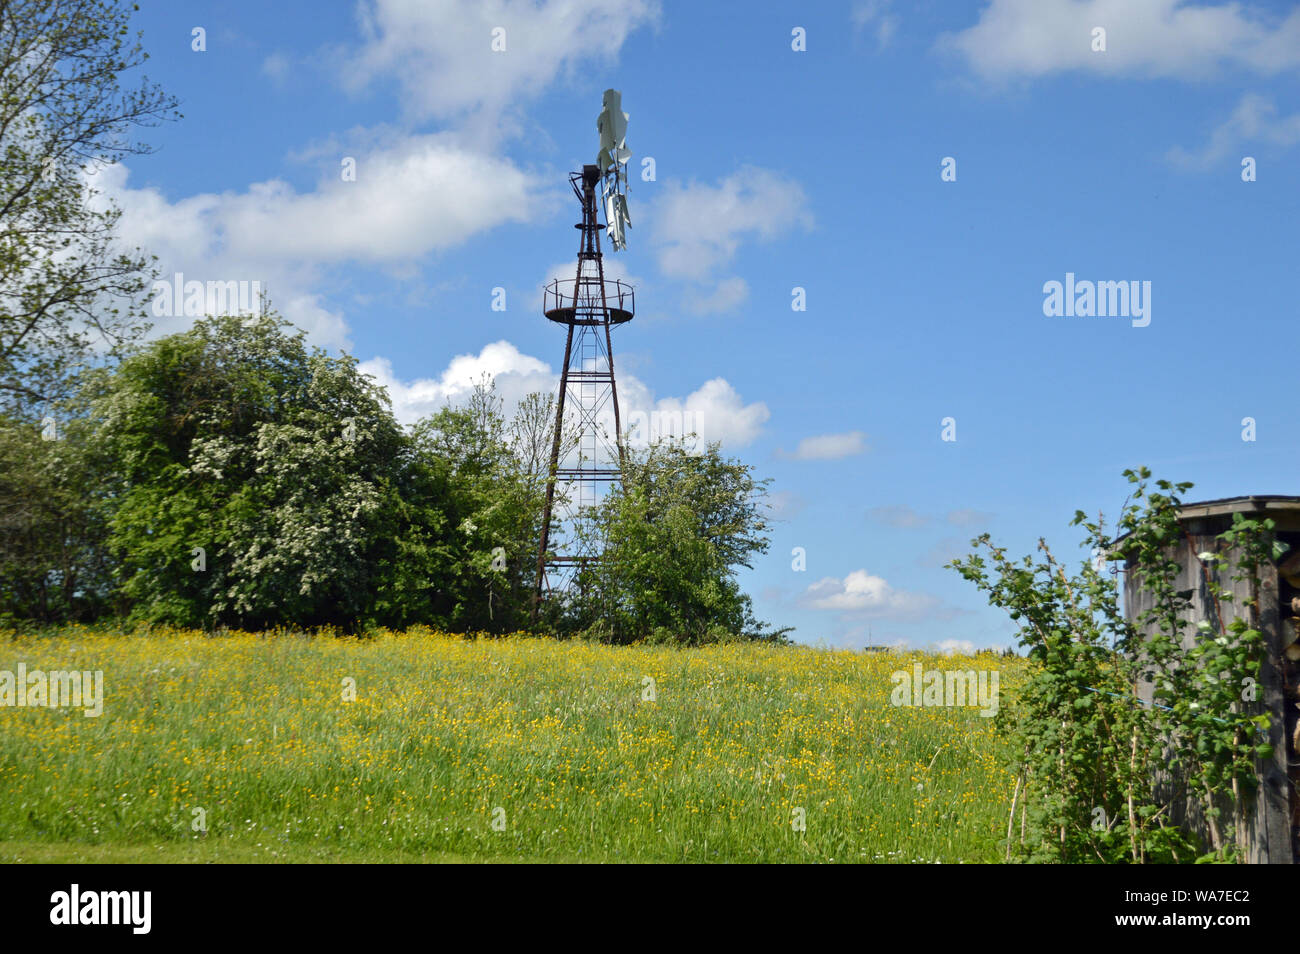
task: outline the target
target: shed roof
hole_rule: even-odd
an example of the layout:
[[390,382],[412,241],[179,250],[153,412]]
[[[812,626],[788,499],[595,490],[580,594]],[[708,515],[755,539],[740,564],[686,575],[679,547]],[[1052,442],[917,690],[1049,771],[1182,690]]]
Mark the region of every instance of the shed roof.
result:
[[1215,516],[1248,511],[1300,511],[1300,496],[1292,495],[1245,495],[1184,504],[1179,508],[1180,517],[1186,519]]
[[[1244,495],[1183,504],[1179,508],[1179,520],[1188,520],[1241,513],[1279,514],[1283,513],[1300,515],[1300,495]],[[1114,558],[1120,558],[1123,543],[1130,535],[1126,533],[1114,539],[1109,546],[1109,554]]]

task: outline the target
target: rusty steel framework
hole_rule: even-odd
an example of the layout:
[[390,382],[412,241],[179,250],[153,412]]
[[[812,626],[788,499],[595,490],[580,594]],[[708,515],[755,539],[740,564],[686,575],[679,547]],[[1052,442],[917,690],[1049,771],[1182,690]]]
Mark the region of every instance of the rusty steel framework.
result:
[[[544,593],[568,588],[581,566],[595,557],[566,551],[573,539],[566,539],[556,512],[557,485],[566,488],[563,497],[569,504],[569,521],[582,509],[597,502],[602,488],[620,480],[625,459],[610,329],[631,320],[635,311],[634,292],[629,284],[604,278],[600,234],[605,227],[597,219],[596,188],[602,177],[598,165],[584,165],[582,172],[569,174],[570,183],[582,206],[577,267],[574,279],[555,279],[544,288],[543,311],[547,319],[567,326],[538,555],[534,612]],[[614,432],[612,443],[603,422],[611,409]],[[561,447],[566,440],[573,440],[573,448]],[[569,426],[566,431],[566,409],[570,411]]]

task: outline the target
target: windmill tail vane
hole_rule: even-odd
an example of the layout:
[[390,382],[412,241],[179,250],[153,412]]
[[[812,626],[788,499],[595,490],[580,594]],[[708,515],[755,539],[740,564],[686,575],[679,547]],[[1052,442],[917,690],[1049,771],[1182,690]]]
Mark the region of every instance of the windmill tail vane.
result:
[[631,225],[626,198],[627,178],[627,164],[632,154],[626,144],[626,133],[629,116],[621,110],[621,91],[609,89],[604,92],[601,114],[597,117],[597,127],[600,137],[600,147],[597,163],[601,176],[602,200],[606,221],[606,231],[614,251],[626,250],[626,231]]

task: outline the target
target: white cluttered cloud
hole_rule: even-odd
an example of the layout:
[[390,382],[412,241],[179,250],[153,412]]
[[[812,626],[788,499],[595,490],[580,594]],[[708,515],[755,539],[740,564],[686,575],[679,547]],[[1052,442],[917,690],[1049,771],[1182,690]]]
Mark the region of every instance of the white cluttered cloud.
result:
[[[478,382],[492,381],[507,413],[530,392],[556,393],[560,374],[544,361],[521,352],[509,341],[502,340],[485,345],[478,354],[455,355],[439,376],[403,381],[394,374],[390,360],[381,357],[360,363],[359,368],[388,390],[396,419],[407,425],[445,406],[458,404],[468,396]],[[624,430],[637,425],[655,433],[634,432],[632,442],[695,433],[702,442],[717,441],[730,448],[746,446],[757,438],[771,413],[763,402],[746,403],[732,385],[721,377],[708,380],[683,398],[670,397],[656,398],[652,389],[631,374],[619,375],[619,398]]]

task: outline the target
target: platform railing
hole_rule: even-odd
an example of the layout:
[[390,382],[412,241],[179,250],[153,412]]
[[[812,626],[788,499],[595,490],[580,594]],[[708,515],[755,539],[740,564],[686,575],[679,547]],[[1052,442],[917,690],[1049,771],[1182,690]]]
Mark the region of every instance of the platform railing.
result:
[[[551,280],[544,288],[544,313],[562,310],[571,310],[587,313],[597,313],[603,306],[598,283],[594,280],[586,280],[578,284],[575,297],[573,279],[559,279]],[[635,313],[635,296],[633,286],[618,280],[606,279],[604,283],[604,306],[631,314]]]

